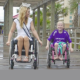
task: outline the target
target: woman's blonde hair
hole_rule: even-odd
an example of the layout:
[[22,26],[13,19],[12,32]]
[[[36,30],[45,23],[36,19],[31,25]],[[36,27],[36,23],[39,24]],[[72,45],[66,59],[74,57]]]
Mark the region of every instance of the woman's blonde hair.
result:
[[28,17],[25,18],[27,10],[27,7],[21,6],[19,12],[19,19],[21,29],[23,26],[24,21],[26,25],[27,24],[28,18]]

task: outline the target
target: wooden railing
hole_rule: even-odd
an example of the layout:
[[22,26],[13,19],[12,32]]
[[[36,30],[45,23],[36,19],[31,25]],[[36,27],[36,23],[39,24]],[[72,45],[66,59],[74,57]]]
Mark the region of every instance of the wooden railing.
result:
[[[72,41],[72,46],[74,49],[74,51],[80,51],[80,28],[66,28],[65,30],[68,32]],[[47,39],[48,38],[50,34],[49,35],[50,31],[51,30],[46,30],[46,41]],[[40,32],[40,37],[42,41],[42,29]]]
[[67,30],[69,34],[72,41],[72,45],[75,51],[80,51],[80,28],[68,28],[64,30]]

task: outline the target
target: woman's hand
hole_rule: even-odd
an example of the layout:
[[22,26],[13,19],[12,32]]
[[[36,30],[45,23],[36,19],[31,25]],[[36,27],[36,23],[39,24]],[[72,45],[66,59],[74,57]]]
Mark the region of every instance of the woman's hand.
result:
[[46,50],[50,49],[49,48],[49,46],[46,46]]
[[70,48],[70,52],[73,52],[73,48]]
[[42,41],[40,40],[38,41],[40,45],[42,45]]
[[10,41],[7,41],[6,44],[7,45],[9,46],[10,45]]

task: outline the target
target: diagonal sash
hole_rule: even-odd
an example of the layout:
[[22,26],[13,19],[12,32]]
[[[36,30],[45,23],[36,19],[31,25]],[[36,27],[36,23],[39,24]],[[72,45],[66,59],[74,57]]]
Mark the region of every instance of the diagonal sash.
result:
[[[23,27],[23,29],[30,41],[32,41],[32,38],[30,34],[29,30],[25,24],[24,22]],[[19,21],[18,18],[17,20]]]

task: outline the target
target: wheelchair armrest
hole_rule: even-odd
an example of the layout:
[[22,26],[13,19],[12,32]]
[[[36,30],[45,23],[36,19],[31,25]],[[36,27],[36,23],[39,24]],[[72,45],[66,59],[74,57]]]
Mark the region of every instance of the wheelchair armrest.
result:
[[55,41],[52,40],[49,42],[53,43]]
[[17,44],[18,40],[14,40],[14,44]]

